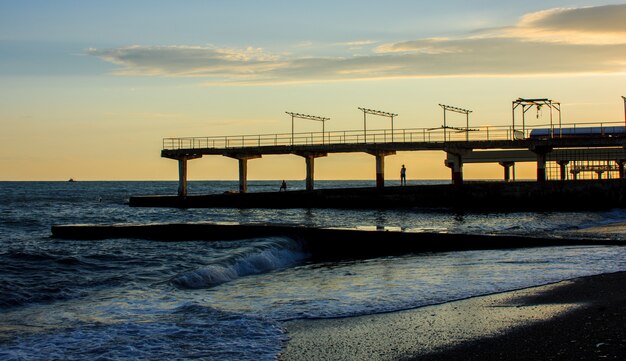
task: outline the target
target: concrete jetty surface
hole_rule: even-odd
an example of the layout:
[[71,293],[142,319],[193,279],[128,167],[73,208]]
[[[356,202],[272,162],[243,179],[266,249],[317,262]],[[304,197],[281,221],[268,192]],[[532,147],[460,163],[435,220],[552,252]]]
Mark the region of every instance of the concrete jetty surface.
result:
[[133,238],[163,241],[223,241],[240,239],[282,236],[297,240],[306,252],[310,253],[314,260],[353,259],[425,252],[440,252],[460,250],[497,249],[578,245],[625,245],[624,241],[586,238],[546,238],[506,235],[461,234],[393,231],[385,230],[372,231],[355,229],[317,228],[298,226],[259,224],[176,223],[161,223],[159,224],[96,224],[56,225],[52,226],[52,234],[54,238],[84,240],[97,240],[115,238]]
[[129,205],[135,207],[217,208],[399,208],[403,207],[456,209],[466,211],[494,210],[500,212],[526,210],[588,210],[626,207],[626,179],[607,179],[605,180],[555,181],[543,182],[486,182],[466,183],[462,185],[425,185],[400,187],[325,189],[306,191],[213,194],[185,196],[142,196],[130,198]]

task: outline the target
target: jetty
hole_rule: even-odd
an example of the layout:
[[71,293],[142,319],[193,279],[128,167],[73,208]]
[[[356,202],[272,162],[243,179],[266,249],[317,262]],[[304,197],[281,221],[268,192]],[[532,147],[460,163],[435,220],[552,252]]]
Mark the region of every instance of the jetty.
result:
[[[225,136],[163,138],[161,156],[178,162],[179,187],[176,196],[131,197],[130,206],[201,207],[255,207],[272,204],[279,207],[355,205],[360,208],[367,204],[372,207],[407,204],[427,207],[436,203],[429,198],[428,192],[437,191],[444,206],[482,199],[466,196],[486,191],[497,197],[521,199],[532,193],[544,199],[561,194],[557,204],[571,205],[583,201],[574,197],[582,189],[599,189],[593,194],[608,194],[620,203],[624,199],[622,182],[616,181],[591,186],[590,180],[621,180],[625,178],[624,167],[626,160],[626,128],[622,122],[562,123],[559,103],[546,98],[528,99],[519,98],[512,103],[513,122],[510,126],[469,126],[470,110],[440,104],[443,110],[443,125],[435,128],[395,129],[393,120],[398,114],[363,108],[363,129],[346,131],[326,131],[325,124],[329,118],[290,112],[292,133]],[[385,158],[402,152],[441,151],[446,153],[444,165],[451,169],[451,184],[457,188],[408,187],[385,189]],[[376,187],[365,190],[315,190],[315,160],[336,153],[366,153],[375,158]],[[305,191],[289,191],[289,196],[272,193],[259,193],[247,196],[248,161],[261,158],[266,155],[296,155],[304,158],[306,173]],[[236,195],[189,196],[187,190],[187,176],[188,162],[206,156],[224,156],[238,161],[239,189]],[[472,163],[491,163],[500,165],[503,170],[503,184],[488,186],[465,184],[463,177],[463,165]],[[536,166],[536,182],[542,186],[515,183],[515,163],[534,162]],[[549,109],[550,123],[531,126],[526,124],[526,112],[535,108],[539,111],[542,107]],[[295,133],[294,119],[316,120],[322,124],[322,132]],[[391,129],[367,129],[367,115],[391,118]],[[450,125],[448,112],[464,114],[465,125],[457,126]],[[515,122],[516,113],[521,113],[522,120]],[[560,185],[546,186],[553,181],[559,181]],[[575,181],[583,183],[576,185],[567,184]],[[368,197],[358,202],[357,197]],[[451,193],[454,199],[446,200]]]
[[271,237],[288,237],[298,242],[304,252],[308,253],[315,260],[353,259],[412,253],[457,251],[464,250],[503,249],[534,247],[601,245],[624,246],[624,240],[594,239],[587,236],[578,238],[540,237],[494,234],[463,234],[409,231],[382,227],[372,230],[345,228],[324,228],[271,224],[227,224],[202,222],[198,223],[119,224],[97,224],[53,225],[51,229],[53,238],[92,241],[107,239],[142,239],[166,242],[193,241],[212,241],[223,242],[232,240]]

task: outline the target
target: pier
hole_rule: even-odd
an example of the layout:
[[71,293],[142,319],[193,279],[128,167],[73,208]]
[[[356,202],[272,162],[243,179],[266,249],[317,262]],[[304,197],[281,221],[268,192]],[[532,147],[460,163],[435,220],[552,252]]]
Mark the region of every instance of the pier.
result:
[[[162,157],[179,161],[179,196],[187,196],[187,173],[188,161],[214,155],[229,157],[238,161],[239,173],[239,193],[247,192],[247,162],[268,155],[297,155],[304,158],[306,170],[306,190],[314,191],[314,160],[335,153],[364,153],[372,155],[375,159],[376,188],[384,188],[384,177],[385,157],[408,151],[442,151],[446,153],[445,165],[451,169],[451,180],[454,185],[463,185],[463,165],[471,163],[498,163],[504,168],[504,180],[510,180],[510,169],[516,162],[535,162],[537,166],[537,182],[547,181],[547,162],[560,162],[561,178],[566,179],[566,165],[577,160],[610,162],[608,170],[618,170],[620,179],[624,177],[624,165],[626,161],[626,137],[567,137],[559,134],[559,128],[553,126],[553,136],[534,139],[529,137],[531,130],[544,127],[525,128],[523,132],[502,126],[498,127],[454,128],[414,128],[410,129],[339,131],[303,133],[205,137],[167,138],[163,139]],[[614,127],[617,123],[587,123],[583,124],[564,124],[570,127],[593,128]]]
[[[469,126],[471,110],[440,104],[443,111],[443,123],[440,127],[399,129],[394,127],[394,120],[399,114],[359,107],[363,114],[363,130],[326,131],[326,123],[330,118],[290,112],[286,112],[291,118],[291,133],[224,136],[163,138],[161,157],[178,161],[179,183],[177,196],[131,197],[130,206],[203,207],[381,207],[406,206],[433,207],[456,207],[461,204],[500,207],[509,207],[507,202],[514,203],[518,208],[573,209],[584,202],[601,203],[605,206],[623,206],[626,156],[626,128],[623,122],[563,123],[561,117],[561,104],[546,98],[525,99],[519,98],[512,102],[512,122],[510,126]],[[444,165],[450,169],[451,187],[418,186],[385,188],[385,158],[401,152],[414,152],[419,151],[445,151]],[[305,191],[289,191],[289,196],[266,192],[247,196],[248,162],[267,155],[296,155],[303,158],[306,171]],[[365,153],[374,157],[376,188],[315,191],[315,160],[336,153]],[[237,194],[188,196],[187,187],[188,162],[206,156],[222,156],[238,160],[239,188]],[[464,185],[463,165],[473,163],[489,163],[501,165],[503,172],[503,182],[493,182],[489,185]],[[531,184],[519,184],[515,178],[515,165],[521,162],[532,162],[536,164],[536,181]],[[526,114],[531,109],[539,110],[549,109],[549,124],[527,125]],[[321,132],[295,133],[295,119],[312,120],[322,123]],[[378,116],[390,119],[390,129],[368,129],[367,116]],[[455,126],[447,112],[462,114],[464,125]],[[585,193],[598,195],[595,201],[585,198]],[[528,202],[523,199],[531,194],[535,195]],[[545,185],[557,180],[559,185]]]

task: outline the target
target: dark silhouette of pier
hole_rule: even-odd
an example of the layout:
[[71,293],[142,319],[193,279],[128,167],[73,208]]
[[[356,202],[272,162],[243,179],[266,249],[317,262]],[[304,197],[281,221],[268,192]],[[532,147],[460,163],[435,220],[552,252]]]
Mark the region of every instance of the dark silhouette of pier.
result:
[[[504,180],[510,181],[510,169],[516,162],[535,162],[537,166],[537,182],[546,181],[546,161],[559,162],[561,169],[561,178],[566,179],[566,164],[577,159],[612,161],[619,174],[619,178],[623,178],[626,159],[626,138],[619,136],[597,136],[561,137],[556,127],[553,136],[534,139],[528,136],[533,128],[526,128],[525,133],[514,131],[512,127],[482,127],[472,128],[472,132],[441,127],[443,128],[397,129],[392,132],[388,130],[350,131],[310,133],[276,134],[212,137],[167,138],[163,140],[162,157],[177,160],[179,164],[179,196],[187,196],[187,173],[188,161],[211,155],[225,156],[239,161],[239,193],[247,192],[247,161],[267,155],[298,155],[305,159],[306,173],[306,190],[314,191],[314,164],[316,158],[324,157],[332,153],[366,153],[375,157],[377,189],[384,186],[385,157],[408,151],[442,151],[447,153],[445,165],[451,169],[452,184],[463,185],[463,163],[498,163],[504,168]],[[611,126],[612,123],[592,124],[599,128]],[[589,127],[589,124],[575,124],[574,127]],[[572,150],[576,150],[576,158],[570,155]]]

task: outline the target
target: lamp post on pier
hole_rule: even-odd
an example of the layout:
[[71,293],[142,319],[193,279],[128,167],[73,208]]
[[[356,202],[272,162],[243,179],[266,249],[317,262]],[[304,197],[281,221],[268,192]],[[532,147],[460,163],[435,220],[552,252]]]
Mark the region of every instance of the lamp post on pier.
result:
[[324,144],[325,140],[325,122],[326,120],[330,120],[330,118],[303,114],[291,112],[284,112],[287,114],[291,116],[291,144],[293,147],[294,143],[294,120],[295,118],[311,120],[317,121],[321,121],[322,123],[322,144]]
[[[443,123],[444,137],[444,144],[447,140],[447,131],[448,127],[446,121],[446,111],[450,111],[458,113],[465,114],[466,116],[466,128],[461,131],[466,131],[466,141],[469,141],[469,114],[473,111],[443,104],[439,104],[443,109],[443,117],[444,125]],[[452,128],[455,129],[459,128]]]
[[394,138],[394,126],[393,121],[394,117],[398,116],[398,114],[376,110],[369,109],[360,107],[357,108],[362,111],[363,111],[364,117],[364,142],[367,143],[367,139],[366,114],[376,115],[390,118],[391,120],[391,142],[393,142]]

